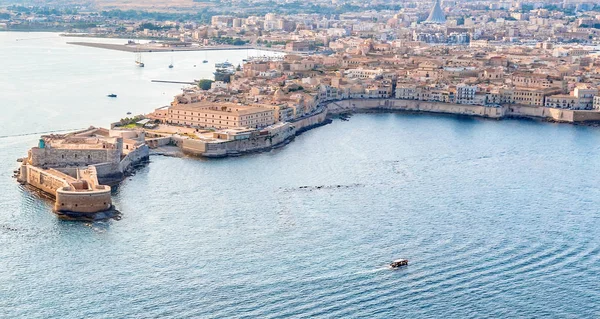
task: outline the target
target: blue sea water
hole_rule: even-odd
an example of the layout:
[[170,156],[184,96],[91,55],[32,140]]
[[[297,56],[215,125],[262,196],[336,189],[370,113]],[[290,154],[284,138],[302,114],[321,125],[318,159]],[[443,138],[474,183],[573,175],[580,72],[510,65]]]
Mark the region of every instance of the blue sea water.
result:
[[[42,52],[30,42],[25,50],[13,38],[33,35],[0,33],[0,70],[20,67],[28,75],[1,76],[0,87],[16,87],[0,95],[3,125],[0,132],[0,184],[0,318],[252,318],[600,318],[600,132],[599,128],[516,120],[499,121],[419,114],[363,114],[304,133],[286,147],[271,152],[218,160],[157,157],[118,187],[113,200],[123,219],[90,223],[59,221],[51,212],[51,202],[20,186],[10,177],[18,162],[39,136],[15,134],[107,124],[125,110],[144,111],[166,104],[179,88],[150,84],[145,71],[130,68],[132,61],[127,53],[67,46],[62,38],[42,39]],[[107,101],[104,94],[117,89],[96,88],[106,72],[123,72],[112,79],[117,87],[126,87],[123,100]],[[56,53],[33,68],[23,65],[29,53],[42,55],[49,48]],[[395,258],[409,258],[409,267],[392,271],[384,266]],[[151,60],[162,61],[159,55],[146,57],[151,71],[162,77],[169,74],[166,65],[153,69]],[[187,57],[175,55],[175,61],[205,57],[201,52]],[[98,70],[74,72],[90,62]],[[245,53],[222,53],[231,54],[230,61],[245,58]],[[185,69],[176,79],[188,80]],[[40,94],[39,84],[53,96]],[[52,75],[69,82],[51,81]],[[6,62],[9,55],[20,62]]]

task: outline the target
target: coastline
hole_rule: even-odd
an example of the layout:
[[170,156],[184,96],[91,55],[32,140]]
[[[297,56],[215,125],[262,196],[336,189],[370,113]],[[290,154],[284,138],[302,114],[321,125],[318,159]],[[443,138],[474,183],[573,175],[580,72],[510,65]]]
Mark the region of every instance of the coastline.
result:
[[[87,206],[112,205],[110,191],[111,187],[116,187],[127,178],[135,175],[136,170],[150,164],[149,156],[156,155],[175,157],[183,157],[188,155],[192,157],[215,158],[236,157],[249,154],[267,152],[284,147],[289,144],[298,136],[310,130],[332,123],[332,117],[338,116],[343,120],[348,120],[347,115],[359,113],[389,113],[438,114],[464,117],[500,120],[506,119],[533,120],[600,127],[600,112],[592,112],[592,117],[579,117],[571,110],[551,110],[546,112],[545,108],[535,108],[538,113],[524,112],[515,106],[488,107],[445,103],[390,99],[349,99],[338,101],[330,101],[320,104],[314,112],[289,122],[284,122],[276,126],[261,130],[246,139],[194,139],[176,134],[146,140],[146,134],[153,131],[99,129],[91,127],[84,132],[75,132],[65,136],[99,133],[107,137],[117,135],[118,154],[121,150],[123,141],[135,144],[129,153],[113,164],[104,162],[88,163],[86,171],[82,171],[82,166],[63,161],[58,171],[52,168],[48,169],[45,164],[36,164],[36,159],[32,160],[32,155],[52,152],[52,148],[46,149],[41,143],[39,148],[31,148],[28,161],[23,160],[17,178],[20,183],[30,186],[56,199],[55,210],[63,213],[70,217],[88,219],[98,213],[102,214],[107,212],[106,207],[79,212],[75,208],[79,202],[79,209],[83,209]],[[105,185],[98,188],[109,192],[96,202],[88,198],[91,188],[87,193],[79,191],[66,198],[62,195],[63,189],[69,190],[79,183],[80,173],[90,171],[89,185]],[[59,201],[61,206],[72,207],[66,211],[59,209]],[[130,139],[134,134],[139,138],[137,142]],[[67,154],[81,152],[72,150],[62,154]],[[56,154],[49,156],[59,161]],[[565,117],[563,111],[570,111]],[[63,187],[55,188],[61,183]],[[83,152],[95,152],[90,150]],[[535,116],[541,114],[546,116]]]
[[[207,150],[207,147],[200,147],[189,145],[200,142],[190,141],[179,146],[183,153],[195,156],[217,158],[232,156],[236,157],[245,154],[263,152],[282,147],[292,142],[298,136],[310,130],[332,123],[332,118],[348,114],[389,113],[397,113],[439,115],[444,115],[469,118],[478,118],[494,120],[529,120],[552,123],[568,124],[595,127],[600,127],[600,112],[565,110],[510,105],[497,108],[470,105],[395,99],[349,99],[345,100],[324,102],[315,113],[303,117],[297,121],[291,123],[296,125],[293,135],[273,144],[250,147],[232,142],[223,142],[222,145],[228,144],[219,149],[215,148],[204,152],[199,150]],[[302,123],[297,123],[301,121],[309,121]],[[527,112],[521,109],[526,108]],[[540,114],[545,116],[536,116]]]

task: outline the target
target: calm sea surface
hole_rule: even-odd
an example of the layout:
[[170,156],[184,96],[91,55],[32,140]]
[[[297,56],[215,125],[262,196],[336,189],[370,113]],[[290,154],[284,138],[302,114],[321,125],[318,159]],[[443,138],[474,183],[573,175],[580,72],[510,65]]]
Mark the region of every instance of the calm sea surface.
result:
[[[186,81],[210,76],[215,62],[228,60],[236,64],[252,52],[208,52],[209,64],[203,65],[204,52],[145,54],[146,69],[135,68],[133,54],[66,45],[67,39],[44,33],[0,33],[0,318],[305,318],[312,317],[335,318],[600,318],[600,129],[516,120],[497,121],[428,115],[386,114],[358,115],[305,133],[285,148],[262,154],[219,160],[152,157],[152,163],[124,182],[115,192],[114,203],[124,216],[118,221],[87,223],[59,221],[51,212],[51,203],[24,189],[11,178],[18,157],[24,156],[40,135],[15,136],[20,134],[105,125],[130,111],[136,114],[167,104],[181,87],[177,85],[149,83],[153,79]],[[384,268],[394,258],[409,258],[410,266],[396,272]],[[117,100],[104,97],[108,93],[118,94]],[[175,69],[166,68],[173,56]]]

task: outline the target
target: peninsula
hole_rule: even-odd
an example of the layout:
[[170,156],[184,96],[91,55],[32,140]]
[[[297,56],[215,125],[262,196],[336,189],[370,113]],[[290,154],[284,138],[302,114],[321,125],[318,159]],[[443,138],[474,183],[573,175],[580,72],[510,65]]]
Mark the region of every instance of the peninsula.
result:
[[[597,79],[563,75],[552,69],[533,68],[530,63],[520,62],[518,72],[508,66],[517,64],[510,53],[497,50],[487,53],[479,52],[466,59],[458,47],[451,55],[435,55],[439,48],[432,48],[421,56],[401,56],[389,53],[386,45],[369,40],[360,40],[357,47],[364,52],[323,55],[271,57],[252,58],[239,68],[223,64],[217,72],[219,81],[210,81],[210,88],[188,87],[171,104],[147,114],[113,123],[110,129],[94,128],[62,135],[45,135],[23,160],[17,175],[19,181],[39,189],[55,197],[55,212],[65,216],[99,213],[111,209],[109,184],[119,182],[129,170],[148,159],[150,154],[172,154],[180,152],[191,155],[214,158],[239,155],[281,147],[306,130],[328,123],[334,115],[377,110],[443,113],[499,119],[510,117],[539,119],[569,123],[600,122],[600,99]],[[539,48],[536,53],[543,54],[545,49]],[[431,78],[438,79],[433,83],[428,83]]]
[[[313,15],[271,13],[242,17],[225,14],[214,15],[203,25],[165,21],[127,21],[116,27],[109,14],[89,17],[108,24],[93,28],[94,35],[125,36],[132,38],[170,39],[162,42],[111,44],[76,42],[70,44],[133,52],[148,52],[266,48],[287,53],[281,57],[258,57],[245,60],[243,65],[235,66],[227,62],[215,63],[214,79],[205,79],[183,90],[170,104],[147,114],[120,120],[108,129],[94,128],[63,135],[43,135],[38,146],[31,149],[17,173],[19,182],[33,186],[56,197],[55,211],[59,212],[96,213],[111,208],[109,183],[117,182],[134,167],[142,163],[152,154],[186,154],[211,158],[233,156],[281,147],[306,130],[328,123],[333,117],[355,112],[383,111],[433,112],[498,119],[509,118],[529,118],[568,123],[600,123],[600,12],[597,5],[583,4],[578,6],[525,8],[519,3],[506,7],[496,3],[482,4],[460,3],[452,10],[445,10],[439,0],[431,6],[410,2],[415,6],[357,13],[348,12],[329,16],[317,13]],[[23,15],[12,12],[7,14],[12,25],[24,24]]]

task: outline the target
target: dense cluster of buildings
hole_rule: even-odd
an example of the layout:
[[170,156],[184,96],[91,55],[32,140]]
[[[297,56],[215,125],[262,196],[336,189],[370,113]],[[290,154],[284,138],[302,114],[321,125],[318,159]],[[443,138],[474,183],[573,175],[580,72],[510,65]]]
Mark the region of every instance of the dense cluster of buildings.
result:
[[[388,5],[375,3],[363,4],[350,2],[340,3],[318,1],[313,5],[331,9],[313,11],[306,9],[292,14],[285,11],[256,15],[250,4],[245,9],[239,5],[211,7],[201,21],[190,17],[188,21],[153,19],[151,14],[140,15],[136,18],[118,18],[106,12],[99,14],[90,7],[76,12],[63,9],[54,13],[50,10],[17,9],[0,8],[0,29],[22,29],[30,25],[52,29],[63,27],[72,32],[78,31],[110,36],[162,39],[202,44],[222,43],[227,39],[239,39],[239,44],[246,43],[281,48],[290,51],[325,51],[339,48],[347,37],[367,38],[389,42],[393,41],[463,45],[471,43],[504,43],[527,44],[547,41],[551,43],[600,43],[600,5],[595,1],[578,0],[533,2],[513,1],[484,1],[470,2],[451,0],[437,1],[411,1],[394,4],[402,8],[392,11]],[[286,4],[276,2],[278,7],[293,7],[298,3]],[[348,7],[356,6],[355,11],[341,10]],[[268,5],[257,0],[256,5]]]
[[[291,121],[315,113],[325,102],[352,99],[392,99],[448,103],[463,105],[475,105],[493,108],[524,106],[554,109],[600,111],[600,51],[592,46],[570,45],[553,46],[545,42],[532,46],[481,44],[477,46],[433,46],[421,43],[397,41],[388,42],[348,37],[343,40],[345,46],[328,55],[287,55],[283,57],[251,59],[232,75],[228,83],[220,81],[213,82],[210,91],[191,87],[174,99],[170,106],[156,111],[151,115],[165,123],[198,128],[225,129],[242,127],[259,129],[281,122]],[[564,56],[556,57],[556,50],[567,52]]]

